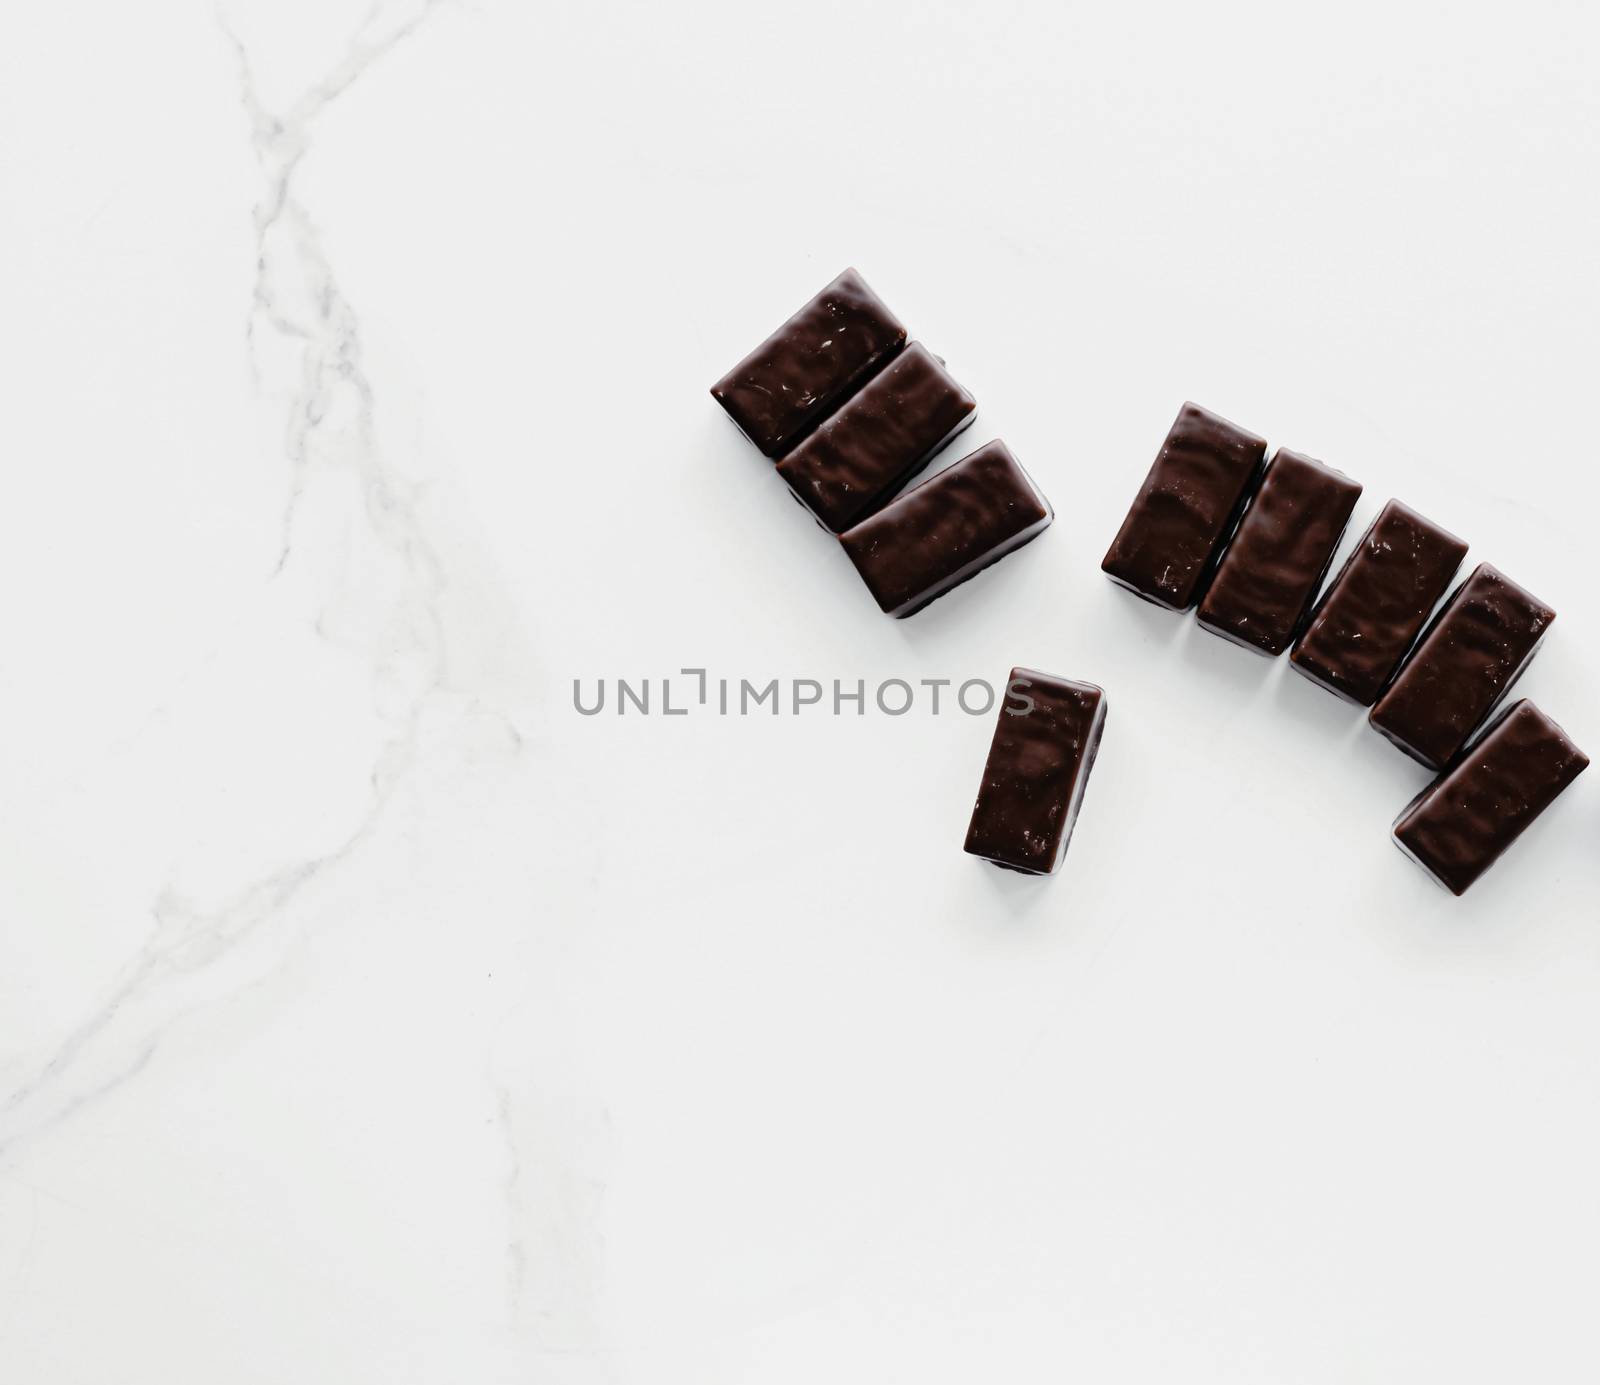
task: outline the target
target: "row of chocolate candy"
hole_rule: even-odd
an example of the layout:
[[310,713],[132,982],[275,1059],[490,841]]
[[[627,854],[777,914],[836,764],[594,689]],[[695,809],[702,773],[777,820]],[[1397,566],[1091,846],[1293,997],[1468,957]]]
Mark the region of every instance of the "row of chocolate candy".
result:
[[1534,656],[1556,613],[1488,564],[1479,565],[1428,622],[1468,550],[1465,542],[1395,500],[1387,502],[1319,600],[1318,593],[1362,489],[1357,483],[1310,458],[1280,447],[1268,462],[1265,440],[1192,403],[1183,406],[1101,566],[1108,576],[1146,600],[1180,612],[1196,606],[1199,623],[1209,631],[1271,657],[1290,649],[1294,669],[1344,699],[1369,708],[1371,725],[1438,775],[1400,816],[1393,830],[1397,844],[1452,892],[1462,894],[1589,763],[1557,724],[1526,700],[1509,707],[1473,740]]
[[846,269],[713,387],[712,395],[751,441],[769,458],[795,495],[838,540],[884,612],[906,617],[1044,531],[1054,517],[1046,500],[1002,442],[990,443],[895,498],[944,446],[973,421],[976,400],[947,373],[943,362],[919,343],[907,343],[907,331],[854,269]]

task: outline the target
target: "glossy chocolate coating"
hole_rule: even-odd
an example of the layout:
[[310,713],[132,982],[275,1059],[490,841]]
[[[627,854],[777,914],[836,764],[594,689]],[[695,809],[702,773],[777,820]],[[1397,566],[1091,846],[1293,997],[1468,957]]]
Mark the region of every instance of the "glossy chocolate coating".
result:
[[1106,712],[1106,698],[1101,688],[1018,667],[1012,670],[1005,699],[992,740],[964,849],[1003,867],[1031,874],[1053,874],[1063,859],[1101,739]]
[[1202,627],[1244,646],[1276,657],[1288,648],[1315,598],[1362,489],[1358,483],[1302,454],[1280,448],[1274,455],[1198,607],[1197,618]]
[[944,445],[972,421],[977,402],[949,376],[942,363],[918,343],[911,343],[776,467],[798,496],[832,532],[839,533],[878,509]]
[[906,340],[906,330],[853,268],[844,271],[723,378],[710,391],[748,438],[769,458],[781,457],[900,351]]
[[1393,835],[1400,848],[1454,894],[1463,894],[1590,763],[1559,726],[1526,699],[1513,703],[1456,764],[1419,795],[1396,822]]
[[1457,588],[1370,713],[1371,724],[1406,753],[1436,770],[1451,762],[1527,666],[1557,613],[1488,564],[1482,564]]
[[841,536],[841,543],[883,611],[898,617],[906,617],[1042,532],[1054,517],[1048,504],[1002,441],[991,442],[925,481]]
[[1318,604],[1290,659],[1298,671],[1344,698],[1366,707],[1374,702],[1423,627],[1466,554],[1467,544],[1402,504],[1391,499],[1377,517]]
[[1101,566],[1107,575],[1139,596],[1169,609],[1186,610],[1195,603],[1259,476],[1267,445],[1263,439],[1192,403],[1184,403]]

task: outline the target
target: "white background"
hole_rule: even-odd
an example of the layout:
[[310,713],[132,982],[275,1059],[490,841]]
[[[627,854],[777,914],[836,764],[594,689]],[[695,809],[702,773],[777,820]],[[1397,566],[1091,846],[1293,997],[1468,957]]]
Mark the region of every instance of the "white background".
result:
[[[1585,4],[509,4],[106,4],[12,6],[0,24],[4,428],[0,800],[0,1377],[23,1385],[570,1383],[1594,1381],[1600,1261],[1600,775],[1589,774],[1465,900],[1447,897],[1390,845],[1388,825],[1425,777],[1328,693],[1112,588],[1097,563],[1179,403],[1189,397],[1365,482],[1353,533],[1392,495],[1448,526],[1561,614],[1523,689],[1593,752],[1600,748],[1600,601],[1594,582],[1600,12]],[[907,623],[891,622],[705,393],[714,379],[845,264],[853,264],[980,400],[962,449],[1003,436],[1057,508],[1044,537]],[[1103,684],[1110,724],[1064,870],[1043,882],[997,873],[959,850],[993,720],[966,716],[578,717],[574,677],[1001,678],[1017,663]]]

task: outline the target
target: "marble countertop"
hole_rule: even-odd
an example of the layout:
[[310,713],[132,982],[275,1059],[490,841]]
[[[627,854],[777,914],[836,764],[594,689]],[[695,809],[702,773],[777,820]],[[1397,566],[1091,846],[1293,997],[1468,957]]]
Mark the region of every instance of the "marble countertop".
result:
[[[0,1378],[22,1385],[673,1385],[857,1381],[1579,1382],[1600,1371],[1590,1312],[1600,1281],[1600,775],[1587,776],[1467,899],[1437,891],[1388,842],[1388,824],[1426,777],[1312,685],[1111,589],[1096,564],[1178,402],[1190,397],[1364,481],[1358,527],[1392,494],[1441,521],[1561,614],[1522,690],[1600,754],[1600,599],[1594,587],[1598,16],[1551,0],[1500,15],[1365,2],[1318,21],[1278,6],[520,4],[498,0],[117,5],[15,7],[0,23],[6,615],[0,706]],[[891,623],[705,394],[710,382],[831,275],[853,262],[981,402],[969,446],[1003,435],[1057,508],[1049,534],[910,622]],[[1109,729],[1066,867],[1050,882],[1002,878],[959,851],[993,718],[956,709],[719,715],[694,682],[998,680],[1020,663],[1106,686]],[[652,685],[651,712],[580,714],[573,687]]]

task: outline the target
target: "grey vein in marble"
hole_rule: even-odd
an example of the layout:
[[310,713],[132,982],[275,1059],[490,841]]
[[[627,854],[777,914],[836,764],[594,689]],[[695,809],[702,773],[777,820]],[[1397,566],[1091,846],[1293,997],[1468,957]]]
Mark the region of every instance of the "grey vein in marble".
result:
[[291,473],[275,579],[294,559],[296,520],[309,486],[319,473],[350,467],[360,479],[369,541],[398,569],[397,591],[389,598],[384,646],[372,653],[374,694],[388,732],[370,769],[367,803],[359,818],[330,850],[273,869],[209,907],[188,901],[170,884],[153,904],[152,935],[97,1004],[0,1101],[0,1154],[50,1129],[132,1079],[151,1062],[165,1034],[187,1015],[250,982],[230,966],[246,942],[281,925],[288,907],[305,888],[356,851],[379,823],[394,788],[415,761],[420,718],[446,673],[445,637],[437,602],[443,583],[442,569],[404,479],[386,463],[376,443],[372,384],[363,367],[358,317],[346,299],[293,183],[318,117],[380,59],[419,28],[438,2],[375,7],[336,65],[279,116],[260,101],[246,45],[230,33],[239,68],[242,100],[266,186],[255,210],[257,261],[246,335],[253,360],[264,333],[293,344],[284,448]]

